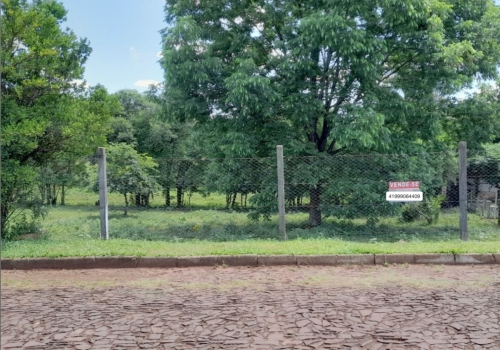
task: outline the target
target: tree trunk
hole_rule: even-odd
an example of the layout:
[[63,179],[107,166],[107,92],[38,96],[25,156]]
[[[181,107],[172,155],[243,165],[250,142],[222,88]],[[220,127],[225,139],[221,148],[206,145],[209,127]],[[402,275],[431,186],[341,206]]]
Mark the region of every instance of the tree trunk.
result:
[[1,211],[0,209],[1,215],[1,237],[4,238],[6,233],[6,231],[5,233],[7,221],[9,214],[9,205],[4,201],[1,206]]
[[126,193],[124,195],[125,200],[125,204],[124,215],[127,216],[128,214],[128,206],[129,204],[128,199]]
[[310,206],[309,223],[311,227],[315,227],[321,225],[322,221],[321,212],[319,207],[320,203],[320,198],[322,190],[321,186],[319,183],[317,186],[310,189]]
[[234,192],[231,203],[231,208],[233,209],[235,208],[235,204],[237,195],[237,192]]
[[47,202],[46,200],[46,205],[50,205],[52,201],[52,194],[51,189],[49,184],[46,184],[45,188],[46,196]]
[[135,205],[136,207],[140,207],[141,205],[141,194],[136,193],[135,196]]
[[178,208],[182,207],[183,190],[184,189],[180,186],[177,186],[177,197],[176,195],[177,201],[177,206]]
[[42,203],[45,203],[46,201],[46,194],[45,185],[39,185],[40,195],[41,193],[41,199]]
[[54,207],[57,203],[57,200],[56,185],[53,185],[52,188],[52,198],[51,203]]
[[231,200],[231,193],[227,194],[226,195],[226,205],[225,209],[229,209],[230,204]]
[[149,208],[149,193],[145,195],[142,195],[143,203],[144,207]]
[[166,207],[170,207],[171,205],[170,191],[170,187],[166,187],[165,190],[165,203]]
[[63,207],[65,204],[65,186],[66,185],[62,184],[61,191],[61,203],[60,203]]

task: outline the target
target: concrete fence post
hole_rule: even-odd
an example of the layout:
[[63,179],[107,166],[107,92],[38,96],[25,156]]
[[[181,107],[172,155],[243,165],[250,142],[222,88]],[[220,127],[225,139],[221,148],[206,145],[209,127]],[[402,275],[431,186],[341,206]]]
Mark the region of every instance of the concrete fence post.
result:
[[467,210],[468,199],[467,196],[467,144],[464,140],[459,143],[459,196],[460,228],[460,236],[461,240],[466,241],[468,240],[467,233],[468,235]]
[[287,239],[286,233],[285,212],[285,201],[284,178],[284,171],[283,150],[283,146],[278,144],[277,149],[277,164],[278,186],[278,197],[279,219],[279,229],[281,236],[281,240],[286,241]]
[[106,153],[105,148],[99,146],[98,151],[98,162],[99,184],[99,195],[100,217],[100,238],[107,240],[109,239],[108,220],[108,209],[107,186],[106,159]]

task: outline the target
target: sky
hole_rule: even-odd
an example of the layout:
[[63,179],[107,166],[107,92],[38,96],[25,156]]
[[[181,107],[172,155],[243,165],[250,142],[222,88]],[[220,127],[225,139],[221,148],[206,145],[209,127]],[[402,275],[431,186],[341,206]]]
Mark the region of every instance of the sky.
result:
[[150,83],[163,82],[163,71],[158,62],[161,49],[161,38],[159,31],[167,26],[164,20],[164,0],[59,0],[67,10],[67,21],[61,26],[70,28],[79,38],[87,38],[93,51],[85,65],[84,79],[91,86],[102,84],[111,93],[124,89],[135,89],[141,92],[145,91]]
[[[135,89],[141,92],[145,91],[149,84],[163,82],[163,71],[158,62],[161,49],[161,39],[159,31],[167,26],[164,20],[164,0],[59,0],[68,11],[67,19],[62,28],[69,27],[79,37],[84,37],[88,39],[93,50],[85,66],[84,78],[89,86],[100,84],[104,85],[111,94],[122,89]],[[467,93],[478,90],[474,88],[457,94],[461,98]],[[500,0],[494,2],[500,5]]]

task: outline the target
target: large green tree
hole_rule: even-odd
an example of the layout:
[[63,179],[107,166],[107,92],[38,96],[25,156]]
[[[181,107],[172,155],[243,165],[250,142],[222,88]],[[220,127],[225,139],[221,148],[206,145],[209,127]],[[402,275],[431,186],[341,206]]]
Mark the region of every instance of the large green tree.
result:
[[497,85],[483,84],[476,93],[470,95],[462,99],[452,99],[447,107],[447,113],[442,122],[443,131],[442,136],[443,141],[455,146],[460,140],[468,140],[467,148],[471,150],[481,149],[483,145],[499,139],[500,135],[500,89]]
[[[271,155],[276,144],[284,144],[289,155],[335,154],[358,152],[423,152],[427,149],[441,149],[443,108],[454,93],[471,85],[475,78],[488,79],[496,77],[496,68],[500,59],[500,11],[491,0],[375,0],[332,0],[310,1],[275,0],[167,0],[165,8],[168,28],[163,31],[164,46],[162,64],[165,70],[166,97],[171,108],[168,114],[183,119],[195,118],[201,123],[216,124],[222,139],[230,139],[243,153],[261,156]],[[310,175],[310,225],[321,224],[320,202],[325,193],[321,183],[329,176],[321,171]]]
[[104,142],[105,132],[109,116],[101,111],[85,109],[83,105],[94,99],[98,106],[107,93],[101,88],[97,88],[86,96],[83,86],[75,83],[76,79],[81,79],[84,71],[83,66],[91,52],[87,39],[80,39],[70,30],[62,27],[66,17],[66,11],[61,3],[53,0],[2,0],[1,5],[2,16],[1,29],[1,96],[2,124],[1,128],[2,140],[2,182],[1,205],[2,237],[6,237],[8,221],[15,209],[29,205],[35,197],[34,192],[37,188],[37,180],[40,168],[52,162],[63,152],[81,155],[93,151],[97,145]]
[[59,144],[59,150],[41,164],[39,186],[41,190],[42,201],[55,206],[59,196],[60,202],[64,206],[66,190],[76,185],[84,185],[88,180],[87,168],[88,156],[94,153],[96,148],[105,142],[105,136],[111,116],[121,112],[122,108],[117,98],[109,94],[101,84],[80,91],[68,100],[69,106],[66,110],[68,118],[61,127],[67,134],[68,140]]
[[[107,150],[107,162],[108,186],[110,191],[122,194],[124,196],[125,204],[124,215],[127,215],[128,211],[129,203],[127,195],[130,194],[143,193],[148,194],[157,190],[156,173],[157,165],[152,158],[144,154],[140,154],[130,145],[123,143],[118,144],[110,144]],[[98,191],[98,182],[93,186]]]

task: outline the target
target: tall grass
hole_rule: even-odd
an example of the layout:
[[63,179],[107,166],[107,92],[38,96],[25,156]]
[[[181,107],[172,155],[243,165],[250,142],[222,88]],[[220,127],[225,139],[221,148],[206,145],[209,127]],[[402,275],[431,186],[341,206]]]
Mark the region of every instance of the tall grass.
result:
[[43,224],[44,235],[39,240],[7,242],[2,245],[2,257],[11,257],[109,255],[148,255],[247,254],[311,254],[425,252],[500,252],[500,228],[492,222],[473,214],[469,215],[469,242],[465,243],[458,240],[458,213],[456,209],[444,211],[437,223],[430,225],[423,221],[405,223],[394,217],[381,219],[377,225],[368,225],[366,220],[358,219],[348,221],[328,217],[320,227],[309,228],[307,213],[287,213],[288,242],[280,242],[277,215],[272,215],[270,221],[251,221],[245,211],[224,210],[225,198],[219,195],[206,197],[196,194],[190,200],[197,205],[183,210],[161,208],[163,198],[155,195],[152,209],[145,210],[131,208],[128,215],[124,217],[120,195],[110,194],[111,207],[109,218],[110,242],[99,241],[99,208],[93,205],[98,195],[78,190],[68,193],[67,205],[52,208]]

